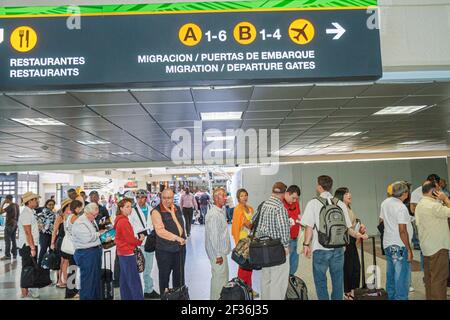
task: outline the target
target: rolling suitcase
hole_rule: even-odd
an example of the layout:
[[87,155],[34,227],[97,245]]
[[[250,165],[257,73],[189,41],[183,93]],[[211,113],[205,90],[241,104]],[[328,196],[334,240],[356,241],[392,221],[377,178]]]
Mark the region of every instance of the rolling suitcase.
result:
[[[104,300],[114,300],[113,274],[112,269],[112,260],[111,251],[105,251],[103,254],[104,263],[104,267],[101,272],[101,299]],[[109,268],[110,269],[106,268],[106,257],[108,253],[109,255]]]
[[[364,254],[363,241],[361,241],[361,262],[362,288],[354,289],[354,300],[388,300],[388,296],[386,291],[382,288],[378,289],[376,284],[377,280],[376,276],[377,274],[375,271],[374,284],[374,289],[369,289],[366,283],[365,274],[366,268],[365,270]],[[372,236],[368,239],[372,239],[373,257],[373,265],[376,266],[376,256],[375,237]]]

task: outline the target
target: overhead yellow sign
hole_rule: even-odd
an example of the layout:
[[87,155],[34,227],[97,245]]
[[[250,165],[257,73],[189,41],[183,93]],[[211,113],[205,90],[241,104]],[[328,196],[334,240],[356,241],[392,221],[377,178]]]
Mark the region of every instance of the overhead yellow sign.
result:
[[290,38],[294,43],[302,45],[309,43],[314,37],[315,33],[315,29],[312,23],[309,21],[305,19],[297,19],[290,24],[288,32]]
[[246,45],[251,43],[256,39],[257,33],[256,29],[254,25],[248,22],[239,22],[235,27],[233,31],[233,34],[236,41],[240,44]]
[[201,28],[197,25],[192,23],[190,23],[183,25],[179,30],[179,38],[182,43],[187,46],[194,46],[198,44],[201,40],[202,36],[202,32]]
[[26,26],[22,26],[17,28],[11,33],[10,40],[12,47],[16,50],[20,52],[27,52],[32,50],[36,46],[38,38],[36,32],[30,27]]

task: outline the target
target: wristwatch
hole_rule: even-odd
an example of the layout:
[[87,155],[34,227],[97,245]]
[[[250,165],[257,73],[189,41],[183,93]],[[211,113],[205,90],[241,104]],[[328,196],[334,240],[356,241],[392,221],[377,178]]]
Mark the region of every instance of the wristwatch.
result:
[[311,245],[309,244],[303,243],[303,246],[305,246],[309,247]]

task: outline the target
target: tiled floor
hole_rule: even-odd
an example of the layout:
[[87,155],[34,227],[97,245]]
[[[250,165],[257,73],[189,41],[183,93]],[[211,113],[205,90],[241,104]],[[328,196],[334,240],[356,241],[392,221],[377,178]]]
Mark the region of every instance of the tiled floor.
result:
[[[211,275],[210,268],[210,264],[205,251],[204,240],[204,226],[198,225],[194,225],[192,229],[192,234],[187,243],[186,280],[188,286],[191,299],[209,299],[210,281]],[[19,257],[19,261],[0,261],[0,299],[5,300],[18,299],[20,295],[20,287],[19,289],[20,278],[21,262]],[[304,280],[308,288],[309,298],[314,300],[317,299],[312,276],[312,261],[301,256],[297,275]],[[422,279],[423,275],[422,271],[414,271],[412,274],[412,280],[415,291],[409,295],[409,299],[424,299],[425,295]],[[52,286],[40,289],[40,299],[64,299],[64,290]],[[385,275],[386,261],[382,258],[377,258],[377,264],[380,268],[381,280],[382,287],[385,287]],[[254,289],[260,293],[260,271],[255,271],[253,277]],[[230,274],[230,278],[237,276],[237,265],[229,258]],[[158,287],[158,271],[155,261],[152,275],[155,283],[155,287]],[[372,255],[368,253],[365,255],[366,267],[372,263]],[[119,289],[115,289],[115,299],[120,299]],[[4,241],[0,240],[1,255],[3,255]],[[417,261],[420,257],[419,252],[415,251],[415,258]],[[331,288],[331,281],[329,278],[329,288]],[[113,260],[115,254],[113,249]]]

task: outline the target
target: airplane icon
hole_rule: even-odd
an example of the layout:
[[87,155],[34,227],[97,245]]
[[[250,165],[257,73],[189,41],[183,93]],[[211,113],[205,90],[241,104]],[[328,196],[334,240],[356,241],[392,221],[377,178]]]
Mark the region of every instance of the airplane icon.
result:
[[297,35],[292,38],[297,39],[295,40],[300,41],[300,36],[303,36],[306,41],[308,41],[308,37],[305,32],[305,30],[308,25],[307,23],[302,27],[304,28],[292,28],[289,30],[297,32]]

